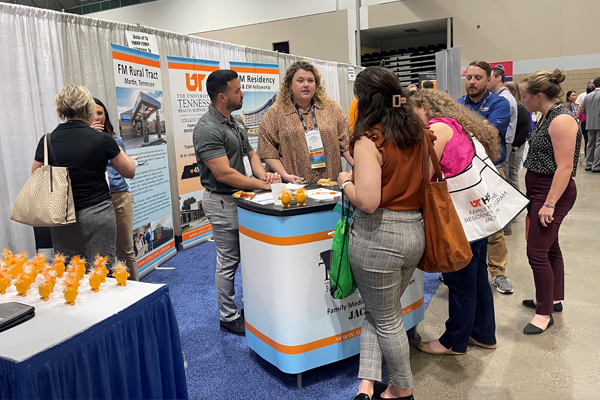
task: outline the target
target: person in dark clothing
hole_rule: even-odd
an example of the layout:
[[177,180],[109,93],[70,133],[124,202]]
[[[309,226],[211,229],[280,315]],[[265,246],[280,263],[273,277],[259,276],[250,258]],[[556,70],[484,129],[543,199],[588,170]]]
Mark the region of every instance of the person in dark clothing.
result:
[[[59,117],[65,122],[59,125],[48,137],[48,161],[50,165],[68,168],[76,214],[76,223],[58,227],[51,228],[52,240],[54,249],[68,257],[79,255],[90,261],[98,254],[109,257],[109,267],[114,262],[116,250],[116,220],[109,187],[105,178],[106,165],[110,160],[120,175],[131,179],[135,174],[135,167],[110,135],[90,127],[96,116],[95,103],[87,88],[77,85],[66,85],[56,97],[56,109]],[[39,142],[32,167],[32,173],[44,164],[44,136]]]

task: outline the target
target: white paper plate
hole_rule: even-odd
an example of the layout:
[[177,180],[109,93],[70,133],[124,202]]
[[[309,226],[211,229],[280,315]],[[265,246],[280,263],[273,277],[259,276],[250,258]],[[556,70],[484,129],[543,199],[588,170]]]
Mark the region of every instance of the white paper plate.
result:
[[304,185],[288,183],[286,186],[286,189],[289,190],[298,190],[306,186],[307,185]]

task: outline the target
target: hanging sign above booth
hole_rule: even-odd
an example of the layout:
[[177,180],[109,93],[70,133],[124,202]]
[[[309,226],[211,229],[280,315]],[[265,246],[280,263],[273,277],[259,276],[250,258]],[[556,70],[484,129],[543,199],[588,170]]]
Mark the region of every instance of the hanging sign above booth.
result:
[[126,34],[127,44],[128,47],[147,52],[157,54],[159,54],[156,36],[151,34],[148,34],[141,32],[125,31]]

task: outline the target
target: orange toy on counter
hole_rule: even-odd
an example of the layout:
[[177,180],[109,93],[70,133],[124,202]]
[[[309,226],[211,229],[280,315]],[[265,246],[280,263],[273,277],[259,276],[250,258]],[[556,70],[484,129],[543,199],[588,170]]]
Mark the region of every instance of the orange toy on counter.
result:
[[4,262],[6,266],[10,266],[15,260],[15,258],[12,252],[6,248],[3,249],[4,257]]
[[24,252],[22,252],[13,259],[12,265],[10,269],[10,275],[14,277],[15,277],[23,272],[24,265],[27,261],[26,256]]
[[65,263],[64,265],[65,258],[63,254],[61,253],[57,253],[52,262],[52,265],[56,271],[57,275],[58,278],[62,278],[65,271]]
[[44,269],[44,268],[47,264],[45,257],[45,255],[40,253],[36,253],[32,261],[34,265],[34,272],[36,275]]
[[290,207],[290,203],[292,198],[288,190],[283,190],[281,196],[277,199],[281,200],[282,204],[282,208],[285,208],[287,205],[288,209]]
[[307,196],[306,192],[303,187],[297,191],[294,197],[297,201],[297,205],[299,206],[303,206],[307,205],[305,203]]
[[89,278],[89,282],[91,289],[91,291],[98,292],[100,286],[102,282],[102,276],[103,278],[102,272],[97,266],[90,271]]
[[9,275],[3,272],[0,272],[0,294],[2,294],[2,295],[6,293],[6,289],[10,286],[11,282],[12,279],[9,279]]
[[83,279],[86,272],[86,268],[85,265],[86,261],[85,258],[83,258],[79,256],[73,256],[71,259],[71,263],[75,269],[77,273],[78,277],[79,280]]
[[38,286],[38,291],[40,295],[40,300],[44,300],[45,301],[49,300],[49,296],[52,292],[52,283],[51,279],[47,277],[41,283],[39,287]]
[[68,305],[75,305],[75,300],[78,294],[79,281],[77,272],[73,270],[68,273],[64,280],[65,286],[63,293],[64,297],[66,301],[65,304]]
[[109,272],[107,268],[106,269],[106,264],[108,261],[108,256],[104,257],[101,257],[98,253],[94,262],[94,265],[98,271],[101,275],[101,282],[104,283]]
[[118,281],[117,286],[126,286],[127,284],[127,278],[131,275],[127,272],[127,268],[123,262],[120,261],[116,263],[112,269],[112,273],[115,278]]

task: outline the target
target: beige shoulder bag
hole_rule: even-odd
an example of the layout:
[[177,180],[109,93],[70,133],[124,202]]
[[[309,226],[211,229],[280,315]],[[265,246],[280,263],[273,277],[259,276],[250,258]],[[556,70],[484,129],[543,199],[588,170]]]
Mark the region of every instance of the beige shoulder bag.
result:
[[33,172],[19,193],[14,203],[10,219],[34,227],[53,227],[76,223],[76,217],[72,189],[67,167],[52,167],[48,161],[48,146],[51,146],[49,133],[44,137],[44,165]]

